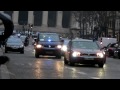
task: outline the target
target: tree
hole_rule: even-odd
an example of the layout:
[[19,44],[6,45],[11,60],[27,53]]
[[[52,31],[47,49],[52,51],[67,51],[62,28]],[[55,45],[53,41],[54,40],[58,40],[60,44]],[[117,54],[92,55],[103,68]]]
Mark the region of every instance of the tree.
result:
[[[79,22],[81,30],[83,33],[84,35],[84,29],[85,31],[84,24],[85,26],[87,22],[89,24],[89,28],[93,29],[91,31],[91,35],[92,35],[96,32],[100,38],[100,36],[101,36],[104,31],[106,37],[107,35],[107,26],[108,20],[107,15],[107,11],[74,11],[72,12],[76,21]],[[96,30],[94,30],[94,27],[99,28]]]

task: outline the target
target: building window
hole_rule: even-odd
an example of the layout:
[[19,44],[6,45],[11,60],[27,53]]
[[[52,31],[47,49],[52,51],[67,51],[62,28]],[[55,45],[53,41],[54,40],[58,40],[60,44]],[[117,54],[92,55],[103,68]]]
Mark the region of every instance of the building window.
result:
[[28,11],[19,11],[19,16],[18,21],[19,25],[27,25],[28,23]]
[[55,27],[56,25],[56,18],[57,12],[55,11],[48,11],[48,27]]
[[34,26],[41,26],[42,24],[42,11],[34,11]]
[[63,11],[63,13],[62,24],[63,28],[69,28],[70,26],[70,15],[71,17],[70,11]]

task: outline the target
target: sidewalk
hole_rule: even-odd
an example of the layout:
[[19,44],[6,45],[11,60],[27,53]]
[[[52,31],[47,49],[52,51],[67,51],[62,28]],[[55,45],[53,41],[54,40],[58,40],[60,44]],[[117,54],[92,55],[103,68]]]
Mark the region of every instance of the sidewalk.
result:
[[[9,72],[6,65],[1,65],[0,68],[0,79],[10,79]],[[0,51],[0,56],[4,55],[3,52],[3,48],[1,46]]]

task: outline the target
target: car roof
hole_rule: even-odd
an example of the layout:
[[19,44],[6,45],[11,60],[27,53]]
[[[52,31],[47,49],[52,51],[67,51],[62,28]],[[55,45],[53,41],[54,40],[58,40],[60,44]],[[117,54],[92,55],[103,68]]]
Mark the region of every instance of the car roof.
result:
[[59,34],[57,33],[53,33],[41,32],[43,33],[38,33],[41,34]]
[[93,40],[84,39],[80,38],[76,39],[71,40],[73,41],[92,41],[93,43]]

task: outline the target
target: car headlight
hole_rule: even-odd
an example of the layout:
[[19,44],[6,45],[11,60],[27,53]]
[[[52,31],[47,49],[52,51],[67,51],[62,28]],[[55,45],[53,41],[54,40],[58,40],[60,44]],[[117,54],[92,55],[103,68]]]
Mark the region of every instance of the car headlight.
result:
[[105,51],[103,51],[104,56],[105,55]]
[[42,48],[42,45],[36,45],[37,48]]
[[80,56],[80,52],[74,51],[72,54],[73,58],[74,57]]
[[61,49],[62,46],[61,45],[57,45],[57,48]]
[[67,51],[67,47],[68,46],[64,45],[63,44],[62,51]]
[[23,45],[20,46],[21,48],[25,46]]
[[105,57],[104,56],[103,53],[97,53],[97,56],[101,58]]

